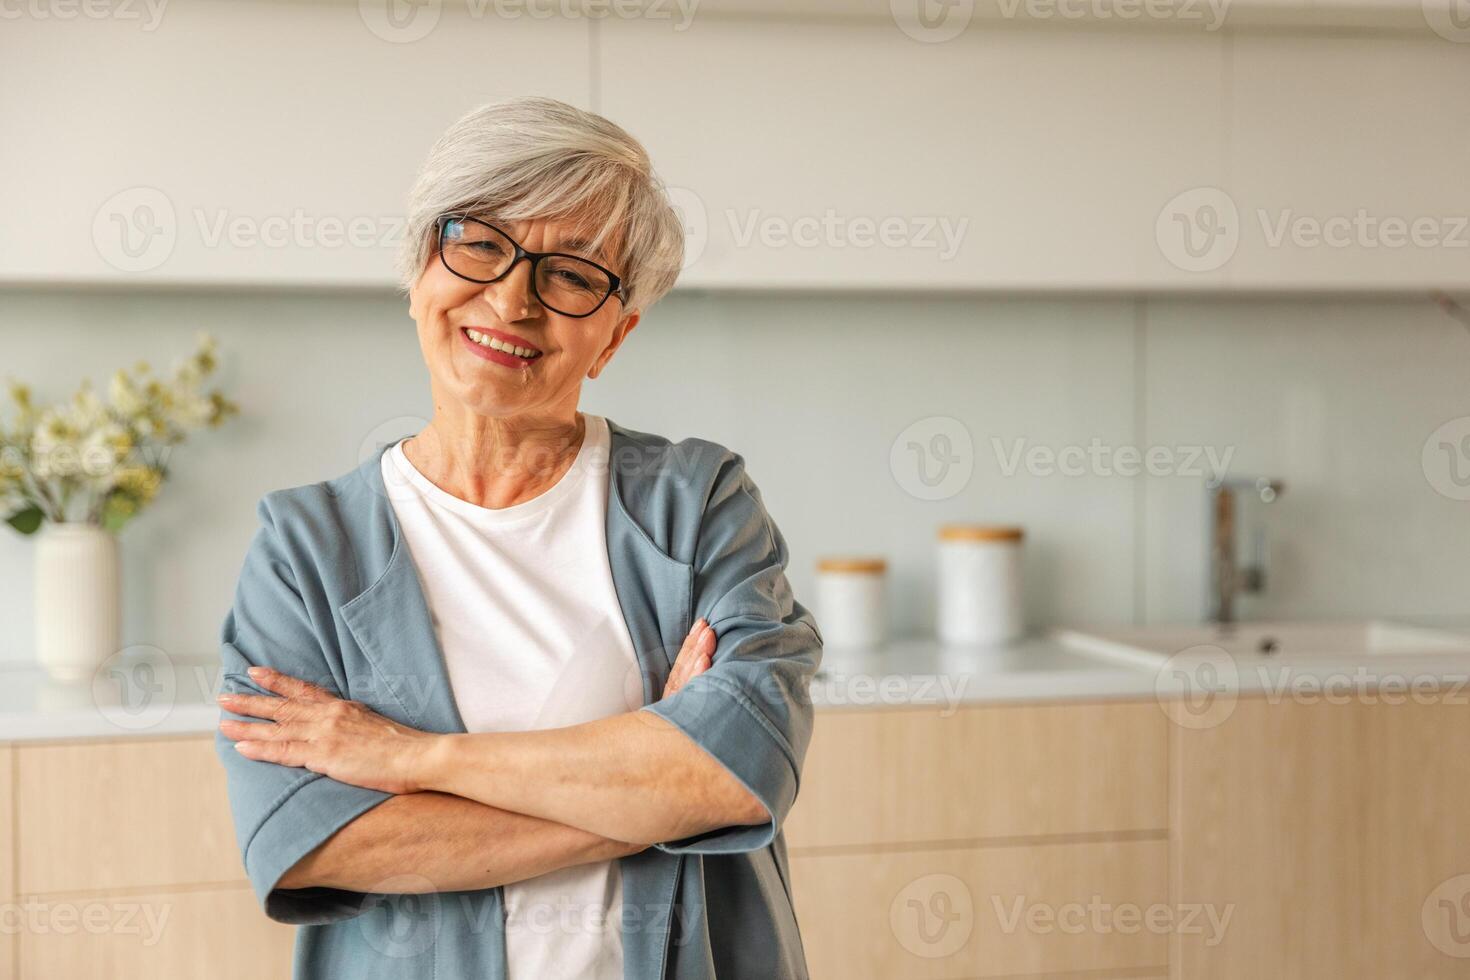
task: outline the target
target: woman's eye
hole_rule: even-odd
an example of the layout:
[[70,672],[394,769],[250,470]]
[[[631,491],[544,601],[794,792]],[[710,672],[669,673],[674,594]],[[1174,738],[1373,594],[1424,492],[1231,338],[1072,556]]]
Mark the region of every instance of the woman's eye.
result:
[[590,285],[585,278],[576,273],[569,270],[557,270],[556,275],[564,285],[571,286],[575,288],[584,289],[590,288]]

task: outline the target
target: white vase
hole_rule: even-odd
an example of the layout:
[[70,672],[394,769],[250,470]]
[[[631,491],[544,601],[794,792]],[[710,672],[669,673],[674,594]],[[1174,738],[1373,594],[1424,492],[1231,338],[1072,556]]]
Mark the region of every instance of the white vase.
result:
[[51,677],[59,681],[86,681],[119,647],[120,619],[120,575],[116,535],[88,522],[47,522],[38,531],[35,555],[35,643],[38,662]]

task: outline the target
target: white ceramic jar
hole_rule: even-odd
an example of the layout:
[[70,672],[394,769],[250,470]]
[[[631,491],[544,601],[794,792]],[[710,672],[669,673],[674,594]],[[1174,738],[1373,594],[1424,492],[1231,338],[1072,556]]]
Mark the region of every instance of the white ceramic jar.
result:
[[824,649],[848,650],[873,649],[883,646],[887,638],[886,583],[886,561],[880,558],[824,558],[817,562],[816,588],[817,602],[816,619],[823,638]]
[[942,643],[950,645],[999,645],[1015,640],[1024,633],[1021,580],[1021,545],[1024,531],[1018,527],[963,524],[950,524],[939,528],[938,553],[937,634]]
[[35,636],[37,661],[54,680],[70,682],[89,679],[98,668],[118,650],[120,627],[120,575],[116,535],[94,524],[45,522],[38,532],[35,547]]

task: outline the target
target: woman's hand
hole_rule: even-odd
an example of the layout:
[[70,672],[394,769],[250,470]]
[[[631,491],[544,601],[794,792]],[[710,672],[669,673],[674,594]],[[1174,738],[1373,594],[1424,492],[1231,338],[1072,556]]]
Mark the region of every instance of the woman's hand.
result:
[[[424,757],[437,736],[405,726],[374,712],[360,702],[341,699],[312,683],[263,667],[251,667],[248,672],[257,684],[279,696],[223,694],[217,699],[222,708],[234,714],[266,719],[263,723],[222,718],[219,731],[234,741],[236,750],[251,759],[307,769],[345,783],[396,794],[422,791],[418,777]],[[662,697],[669,697],[710,666],[716,644],[715,632],[702,618],[692,626],[672,666]]]
[[662,697],[666,698],[680,689],[690,680],[702,673],[710,667],[716,646],[716,636],[714,631],[702,617],[696,621],[687,635],[671,669]]
[[243,694],[222,694],[217,699],[222,708],[235,714],[264,718],[268,723],[221,719],[219,730],[234,741],[236,750],[251,759],[307,769],[349,784],[396,794],[418,792],[422,787],[415,782],[420,760],[437,736],[402,725],[372,711],[360,702],[342,699],[311,683],[264,667],[251,667],[248,672],[256,683],[280,697]]

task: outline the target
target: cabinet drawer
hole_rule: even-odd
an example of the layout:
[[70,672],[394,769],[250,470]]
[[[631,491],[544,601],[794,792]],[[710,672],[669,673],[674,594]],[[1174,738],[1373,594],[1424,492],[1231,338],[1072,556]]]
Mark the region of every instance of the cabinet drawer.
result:
[[192,980],[207,976],[214,980],[275,980],[290,976],[295,928],[266,918],[247,885],[230,888],[191,891],[36,898],[28,906],[26,923],[20,934],[20,976],[40,978],[109,978],[113,980]]
[[[1086,971],[1088,976],[1165,976],[1168,962],[1168,929],[1162,923],[1168,897],[1166,840],[851,853],[795,856],[791,861],[795,904],[811,975],[816,978],[928,980]],[[1149,910],[1158,918],[1149,926]]]
[[212,736],[102,743],[29,745],[15,747],[19,892],[90,892],[118,887],[160,889],[180,884],[202,884],[245,881],[229,810],[224,770],[215,755]]
[[1168,826],[1167,719],[1153,701],[1082,704],[975,706],[945,716],[937,709],[830,710],[818,713],[797,799],[785,826],[790,847],[971,840],[983,838],[1165,830]]

